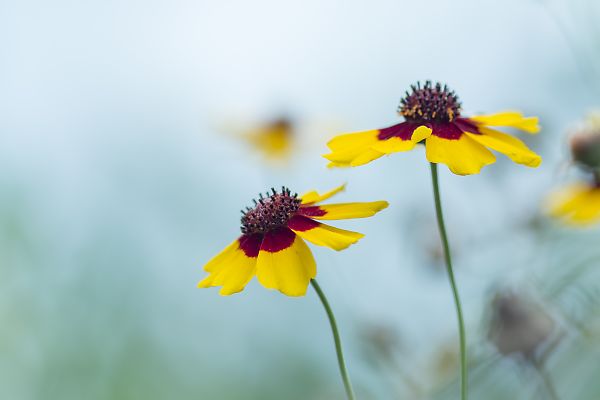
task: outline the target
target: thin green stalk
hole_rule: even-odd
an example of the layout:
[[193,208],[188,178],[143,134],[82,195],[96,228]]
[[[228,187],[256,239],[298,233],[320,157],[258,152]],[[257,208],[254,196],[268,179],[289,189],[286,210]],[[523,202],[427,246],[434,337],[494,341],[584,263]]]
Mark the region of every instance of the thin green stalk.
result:
[[341,341],[336,322],[335,317],[326,297],[317,282],[313,279],[311,283],[324,307],[330,323],[334,339],[340,373],[343,381],[347,396],[349,400],[355,400],[353,389],[350,381],[344,359]]
[[466,352],[466,335],[461,303],[455,279],[452,264],[450,250],[442,210],[438,178],[437,164],[430,162],[437,221],[441,239],[443,244],[444,254],[448,275],[454,299],[458,321],[460,344],[460,358],[461,380],[461,399],[466,400],[468,395],[467,355]]
[[558,400],[560,399],[554,386],[552,378],[544,366],[542,362],[537,361],[533,360],[532,363],[534,368],[537,372],[546,391],[549,400]]

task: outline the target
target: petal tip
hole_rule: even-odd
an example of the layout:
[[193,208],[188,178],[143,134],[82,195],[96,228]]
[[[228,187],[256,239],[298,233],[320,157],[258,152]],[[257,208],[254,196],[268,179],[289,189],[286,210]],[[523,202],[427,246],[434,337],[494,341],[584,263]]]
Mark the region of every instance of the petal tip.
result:
[[230,296],[232,295],[240,292],[243,291],[244,287],[240,288],[233,289],[231,288],[222,287],[219,292],[219,295],[225,297]]
[[381,204],[381,208],[378,210],[382,210],[388,207],[389,206],[389,202],[383,200],[378,202]]
[[342,168],[347,168],[351,166],[352,165],[339,163],[333,162],[331,162],[327,164],[327,168],[329,169]]
[[539,167],[541,164],[543,160],[541,156],[538,156],[534,158],[529,166],[535,168]]
[[331,144],[332,146],[332,144],[337,138],[337,136],[335,136],[333,137],[326,142],[326,146],[331,149],[333,150]]
[[528,121],[529,123],[525,128],[527,129],[524,129],[525,131],[532,134],[536,134],[540,132],[541,128],[539,124],[539,118],[537,117],[530,117],[525,119],[529,120]]
[[364,234],[357,232],[352,232],[355,234],[351,241],[350,241],[342,247],[342,246],[335,248],[331,248],[336,251],[340,251],[348,249],[351,246],[357,243],[363,238],[365,237],[365,234]]
[[420,142],[428,137],[432,135],[432,129],[424,125],[421,125],[413,131],[411,138],[412,142],[416,143]]
[[210,286],[210,284],[206,282],[208,278],[208,277],[198,282],[196,286],[198,288],[209,288]]
[[336,251],[344,250],[353,245],[357,243],[363,238],[365,237],[365,234],[359,233],[357,231],[357,234],[355,238],[353,238],[353,241],[343,248]]

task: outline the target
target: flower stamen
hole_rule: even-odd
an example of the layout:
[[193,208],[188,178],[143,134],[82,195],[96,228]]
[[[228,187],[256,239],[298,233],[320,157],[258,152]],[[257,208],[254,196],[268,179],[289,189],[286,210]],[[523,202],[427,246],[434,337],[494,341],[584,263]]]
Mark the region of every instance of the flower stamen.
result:
[[431,81],[426,81],[423,87],[420,82],[411,86],[412,92],[407,91],[398,109],[398,113],[404,117],[407,121],[422,122],[450,122],[460,116],[461,104],[456,94],[445,85],[442,86],[439,82],[433,85]]
[[246,210],[241,210],[242,214],[241,221],[241,230],[243,234],[264,233],[286,225],[290,218],[296,213],[300,206],[302,200],[298,198],[297,193],[292,194],[288,188],[282,187],[280,193],[271,187],[271,192],[267,192],[265,198],[261,192],[258,200],[253,198],[254,208],[246,207]]

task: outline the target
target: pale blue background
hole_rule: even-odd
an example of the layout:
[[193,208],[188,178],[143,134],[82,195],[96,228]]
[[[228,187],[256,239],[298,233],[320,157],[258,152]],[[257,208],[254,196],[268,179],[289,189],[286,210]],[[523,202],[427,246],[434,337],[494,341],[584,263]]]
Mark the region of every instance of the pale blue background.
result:
[[[228,298],[195,287],[205,262],[239,234],[239,211],[260,191],[284,184],[299,192],[315,188],[321,190],[349,182],[339,201],[388,200],[392,205],[375,218],[335,224],[368,234],[361,244],[341,253],[315,248],[320,281],[339,317],[351,371],[362,398],[392,398],[388,382],[363,360],[360,333],[368,326],[387,326],[400,332],[403,368],[430,392],[456,389],[453,365],[440,379],[432,366],[443,349],[455,350],[456,336],[453,305],[440,262],[427,255],[438,246],[428,167],[421,150],[386,158],[359,169],[326,171],[325,140],[338,132],[382,127],[398,121],[395,111],[404,90],[418,79],[442,80],[458,92],[467,113],[518,109],[541,118],[542,134],[525,140],[545,158],[541,168],[533,170],[511,164],[504,157],[475,177],[441,174],[444,204],[473,347],[483,342],[481,315],[493,288],[512,283],[535,287],[547,265],[540,261],[542,245],[529,228],[539,217],[541,203],[550,189],[570,179],[565,137],[568,129],[598,104],[598,31],[594,31],[600,12],[593,2],[489,1],[302,1],[3,1],[0,9],[0,399],[273,399],[341,398],[342,394],[326,317],[313,293],[296,300],[262,289],[254,280],[243,293]],[[301,121],[298,148],[289,166],[274,170],[243,143],[219,129],[232,121],[254,123],[284,111]],[[505,396],[531,395],[514,375],[503,388]],[[587,231],[577,243],[597,243],[598,231]],[[400,394],[407,388],[392,378]]]

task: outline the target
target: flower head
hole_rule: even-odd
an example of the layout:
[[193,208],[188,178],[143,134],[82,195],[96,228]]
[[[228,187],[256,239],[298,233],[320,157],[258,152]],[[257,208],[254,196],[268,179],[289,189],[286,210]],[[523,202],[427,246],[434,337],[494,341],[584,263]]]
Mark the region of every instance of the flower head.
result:
[[552,318],[543,308],[527,298],[511,292],[501,292],[496,295],[492,302],[492,312],[488,337],[502,355],[519,354],[531,360],[542,347],[548,342],[555,330],[556,324]]
[[597,176],[592,182],[581,182],[570,185],[555,192],[549,197],[548,208],[550,215],[561,219],[569,224],[582,226],[594,224],[600,222],[600,177]]
[[582,226],[600,222],[600,114],[591,114],[582,126],[571,134],[570,140],[571,154],[574,162],[588,178],[579,182],[558,190],[549,196],[547,205],[550,215],[561,219],[569,224]]
[[287,118],[283,117],[274,120],[247,132],[242,136],[259,151],[263,153],[266,158],[274,160],[277,159],[285,159],[289,156],[293,141],[294,135],[294,127],[292,121]]
[[335,250],[342,250],[357,242],[365,235],[355,232],[336,228],[322,223],[317,220],[334,220],[370,217],[388,206],[388,202],[382,201],[359,203],[346,203],[323,205],[319,203],[344,190],[344,185],[323,194],[312,191],[300,197],[284,187],[279,192],[274,189],[254,202],[253,206],[242,210],[241,227],[242,235],[206,264],[203,269],[210,274],[197,285],[202,288],[221,286],[220,295],[229,295],[242,291],[255,274],[264,287],[277,290],[289,296],[301,296],[305,294],[309,283],[316,275],[316,264],[312,254],[304,240],[320,246],[325,246]]
[[453,90],[451,92],[445,84],[443,88],[439,82],[434,86],[428,80],[422,88],[419,82],[416,86],[411,86],[412,92],[406,92],[398,109],[398,113],[403,116],[406,120],[416,123],[423,121],[451,122],[456,118],[460,116],[461,104]]
[[406,120],[390,127],[341,135],[334,138],[327,144],[332,152],[324,156],[330,161],[329,167],[350,167],[363,165],[387,154],[412,150],[419,143],[425,142],[426,156],[430,162],[446,164],[452,172],[461,175],[478,174],[483,166],[494,163],[496,158],[489,149],[502,153],[518,164],[534,167],[540,166],[541,157],[530,150],[523,142],[516,138],[491,128],[495,126],[503,126],[515,128],[530,133],[537,133],[539,129],[537,117],[524,117],[520,112],[506,112],[490,115],[467,117],[461,115],[461,104],[456,94],[440,83],[433,84],[429,80],[424,84],[413,85],[401,101],[398,112]]

